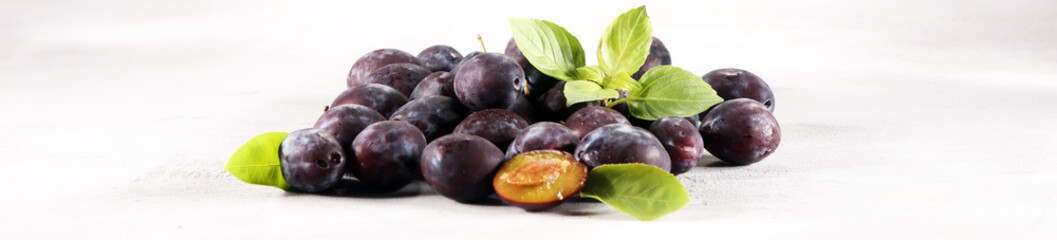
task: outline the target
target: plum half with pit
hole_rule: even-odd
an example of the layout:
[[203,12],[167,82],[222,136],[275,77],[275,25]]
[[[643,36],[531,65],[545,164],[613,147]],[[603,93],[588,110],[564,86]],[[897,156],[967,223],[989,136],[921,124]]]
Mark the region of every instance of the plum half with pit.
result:
[[380,121],[367,127],[352,141],[353,155],[350,166],[352,174],[363,183],[381,191],[394,191],[421,177],[420,165],[421,153],[427,142],[421,131],[409,123],[400,121]]
[[305,192],[320,192],[331,188],[342,176],[345,170],[346,160],[343,149],[334,136],[321,129],[309,128],[292,132],[284,138],[279,147],[280,166],[282,175],[285,181],[294,189]]
[[420,129],[428,140],[432,140],[444,135],[448,134],[470,113],[456,99],[443,96],[425,96],[411,101],[395,111],[389,120],[404,121],[410,123]]
[[375,83],[389,86],[399,91],[406,96],[410,95],[419,83],[425,78],[433,72],[418,65],[407,63],[394,63],[378,68],[368,75],[364,81],[366,83]]
[[528,127],[529,123],[521,117],[514,113],[503,109],[486,109],[471,114],[455,127],[452,133],[466,134],[479,136],[488,140],[500,149],[506,149],[509,144],[515,139],[522,130]]
[[768,109],[761,103],[752,99],[744,98],[739,98],[722,102],[709,111],[704,117],[699,128],[703,141],[704,148],[718,159],[736,165],[749,165],[760,161],[775,151],[781,141],[781,130],[777,121]]
[[492,182],[497,169],[504,160],[503,153],[486,139],[477,136],[462,134],[450,134],[437,139],[431,142],[424,148],[421,159],[421,170],[426,182],[438,193],[450,199],[464,203],[473,202],[484,199],[494,191]]
[[377,69],[393,63],[409,63],[419,65],[421,65],[421,61],[415,56],[401,50],[385,48],[386,49],[379,49],[368,53],[360,57],[353,65],[348,75],[347,82],[347,87],[352,87],[366,84],[365,81],[368,75]]
[[458,100],[469,109],[474,111],[491,108],[507,109],[517,101],[517,96],[522,94],[525,74],[516,61],[502,54],[494,53],[484,53],[466,60],[460,65],[459,70],[455,73],[453,85]]
[[695,125],[686,119],[673,116],[659,118],[650,126],[649,130],[660,141],[671,158],[671,162],[672,166],[671,173],[677,175],[684,173],[696,166],[704,151],[702,138]]
[[749,98],[760,102],[772,113],[775,107],[775,97],[769,85],[758,76],[750,72],[741,69],[731,68],[725,68],[712,71],[702,76],[703,80],[711,86],[722,99],[729,100],[739,98]]
[[593,168],[606,164],[641,163],[655,166],[667,171],[671,171],[671,162],[670,157],[660,141],[652,134],[644,129],[624,124],[610,124],[592,131],[584,136],[575,151],[574,156],[589,167]]
[[520,133],[507,148],[505,157],[509,159],[520,153],[536,150],[543,150],[548,149],[569,152],[574,152],[581,138],[570,129],[563,125],[553,122],[544,121],[530,125],[524,129]]
[[570,153],[556,150],[536,150],[519,154],[508,160],[499,168],[493,181],[493,185],[497,194],[505,203],[531,211],[540,211],[555,207],[572,197],[584,186],[588,175],[588,168],[582,163],[576,160]]
[[417,56],[422,63],[422,66],[433,72],[444,71],[449,71],[463,59],[463,57],[458,51],[451,47],[446,45],[434,45],[423,50]]
[[615,124],[632,125],[621,113],[609,108],[598,106],[589,106],[575,112],[565,121],[565,125],[580,137],[582,137],[588,133],[600,127],[610,124]]

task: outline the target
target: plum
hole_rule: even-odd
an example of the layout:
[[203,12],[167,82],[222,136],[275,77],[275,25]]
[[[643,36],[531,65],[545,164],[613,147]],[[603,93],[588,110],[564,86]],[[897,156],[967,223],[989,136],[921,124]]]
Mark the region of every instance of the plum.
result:
[[450,199],[460,202],[467,203],[482,200],[495,191],[492,182],[497,169],[504,160],[502,152],[487,140],[478,136],[462,134],[450,134],[437,139],[431,142],[424,148],[421,159],[421,171],[427,183],[438,193]]
[[488,140],[500,149],[505,149],[523,129],[527,127],[529,123],[515,113],[501,109],[486,109],[471,114],[455,127],[452,133],[466,134],[479,136]]
[[729,100],[739,98],[749,98],[760,102],[772,113],[775,107],[775,102],[774,95],[769,85],[756,75],[750,72],[744,70],[733,68],[716,69],[702,76],[703,80],[713,88],[722,99]]
[[283,178],[293,189],[306,192],[320,192],[331,188],[343,175],[345,168],[346,160],[343,149],[335,137],[321,129],[309,128],[292,132],[283,139],[279,147],[280,167]]
[[421,65],[421,61],[415,56],[403,51],[395,49],[387,49],[379,49],[368,53],[359,58],[353,65],[349,73],[347,80],[347,86],[352,87],[366,84],[364,81],[369,74],[375,70],[384,66],[394,63],[410,63],[418,65]]
[[649,130],[660,141],[671,158],[672,167],[671,173],[678,175],[686,172],[696,166],[704,151],[702,138],[696,127],[688,119],[672,116],[661,118],[653,122]]
[[342,105],[351,104],[364,106],[373,109],[387,118],[391,116],[394,111],[408,102],[408,98],[400,92],[388,86],[379,84],[366,84],[349,88],[339,94],[331,104],[330,108],[335,108]]
[[570,153],[554,150],[535,150],[519,154],[508,160],[500,167],[493,181],[493,185],[498,196],[506,203],[515,206],[531,211],[545,210],[559,205],[574,196],[585,184],[588,176],[588,168],[582,163],[577,161]]
[[400,121],[382,121],[370,125],[359,134],[352,143],[353,155],[350,168],[353,175],[362,182],[379,190],[386,191],[396,190],[421,177],[420,165],[421,153],[427,143],[425,137],[419,129],[409,123]]
[[739,98],[722,102],[716,106],[705,115],[699,128],[703,141],[704,148],[718,159],[736,165],[749,165],[760,161],[775,151],[781,141],[781,130],[777,121],[768,109],[761,103],[752,99],[744,98]]
[[417,56],[421,62],[422,66],[433,72],[444,71],[449,71],[464,58],[458,51],[451,47],[446,45],[434,45],[423,50]]
[[507,109],[515,103],[518,95],[522,94],[524,77],[524,72],[514,60],[504,55],[495,53],[484,53],[466,60],[455,74],[453,85],[456,95],[462,104],[473,111],[491,108]]
[[583,137],[574,154],[577,159],[592,168],[607,164],[632,163],[641,163],[656,166],[666,171],[671,171],[671,162],[670,157],[660,141],[652,134],[644,129],[624,124],[609,124],[594,130]]

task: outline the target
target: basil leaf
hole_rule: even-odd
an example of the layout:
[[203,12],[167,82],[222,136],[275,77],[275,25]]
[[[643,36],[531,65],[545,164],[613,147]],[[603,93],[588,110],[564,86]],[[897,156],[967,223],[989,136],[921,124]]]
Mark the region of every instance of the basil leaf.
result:
[[678,210],[690,202],[690,198],[684,187],[675,176],[666,171],[655,166],[638,163],[631,164],[607,164],[592,169],[584,186],[580,191],[580,196],[597,199],[606,204],[637,219],[645,221],[653,220]]
[[642,86],[635,80],[626,72],[621,72],[615,75],[610,75],[605,77],[602,83],[603,86],[608,89],[616,89],[621,90],[627,92],[634,92],[638,91]]
[[603,79],[605,75],[598,66],[586,66],[584,67],[580,67],[575,70],[575,79],[580,80],[590,80],[595,82],[601,84]]
[[576,103],[601,100],[619,97],[619,93],[613,89],[604,89],[599,85],[594,82],[587,80],[575,80],[567,82],[564,86],[563,93],[566,98],[566,103],[567,107]]
[[541,72],[554,78],[567,81],[576,80],[575,75],[576,68],[585,66],[585,54],[578,40],[562,27],[548,21],[533,19],[508,19],[513,32],[513,37],[519,48],[528,61]]
[[673,66],[660,66],[649,69],[640,79],[641,89],[631,92],[629,96],[623,100],[628,103],[629,111],[634,117],[646,120],[655,120],[667,116],[673,116],[686,117],[698,114],[706,110],[710,107],[723,101],[711,87],[698,76],[692,73]]
[[621,72],[634,73],[643,65],[649,53],[649,49],[652,42],[652,32],[651,23],[646,13],[644,6],[640,6],[621,15],[613,21],[603,34],[598,47],[597,54],[599,64],[604,72],[610,75],[614,75]]
[[288,134],[284,132],[267,132],[254,137],[238,149],[229,160],[224,169],[239,179],[247,183],[277,187],[283,189],[289,189],[290,185],[285,180],[282,175],[279,156],[279,147],[282,141]]

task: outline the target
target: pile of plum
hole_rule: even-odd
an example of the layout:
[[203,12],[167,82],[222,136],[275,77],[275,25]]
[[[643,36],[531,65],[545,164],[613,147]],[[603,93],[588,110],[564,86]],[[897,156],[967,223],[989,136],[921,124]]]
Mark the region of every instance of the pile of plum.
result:
[[[718,69],[701,77],[726,101],[697,116],[660,118],[655,121],[637,119],[628,113],[626,103],[608,109],[602,101],[567,105],[563,92],[564,83],[542,73],[529,63],[511,39],[504,54],[473,52],[464,57],[452,47],[441,45],[429,47],[416,56],[396,49],[379,49],[362,56],[353,65],[347,79],[348,88],[338,96],[313,127],[292,132],[280,143],[281,174],[294,189],[306,192],[326,191],[347,174],[379,192],[394,191],[414,181],[424,180],[439,194],[459,202],[477,202],[495,193],[506,203],[532,210],[551,208],[574,195],[583,185],[590,169],[604,164],[627,163],[650,164],[677,175],[695,168],[705,149],[720,160],[736,165],[746,165],[760,161],[775,150],[781,137],[779,125],[773,116],[774,96],[769,86],[754,74],[739,69]],[[654,38],[646,63],[632,76],[636,79],[651,67],[671,64],[669,52],[659,39]]]

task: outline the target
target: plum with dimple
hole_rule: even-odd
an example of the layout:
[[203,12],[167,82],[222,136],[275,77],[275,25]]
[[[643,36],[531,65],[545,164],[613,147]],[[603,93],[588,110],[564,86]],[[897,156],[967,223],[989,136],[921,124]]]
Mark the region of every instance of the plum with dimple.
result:
[[522,94],[523,89],[524,73],[516,61],[504,55],[495,53],[484,53],[464,61],[454,75],[453,86],[458,100],[469,109],[474,111],[491,108],[507,109],[517,101],[517,96]]
[[747,98],[755,100],[761,103],[772,113],[775,107],[775,97],[769,85],[758,76],[750,72],[740,69],[732,68],[716,69],[702,76],[703,80],[711,86],[722,99],[729,100],[739,98]]
[[345,170],[346,160],[343,149],[335,137],[321,129],[309,128],[292,132],[283,139],[279,147],[280,167],[283,178],[291,187],[297,190],[307,192],[320,192],[331,188],[342,176]]
[[744,98],[739,98],[722,102],[716,106],[705,115],[699,128],[703,141],[704,148],[718,159],[736,165],[749,165],[760,161],[774,152],[781,140],[781,130],[777,121],[768,109],[761,103],[752,99]]
[[353,65],[349,73],[347,80],[347,86],[352,87],[366,84],[365,80],[368,75],[377,69],[393,63],[410,63],[418,65],[421,65],[421,61],[415,56],[403,51],[395,49],[379,49],[368,53],[359,58]]

